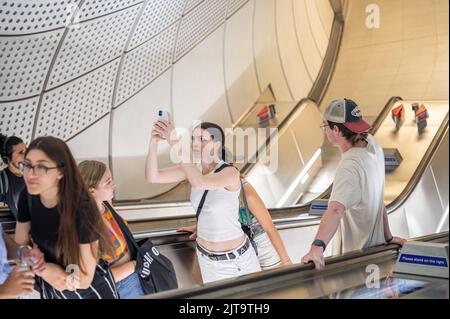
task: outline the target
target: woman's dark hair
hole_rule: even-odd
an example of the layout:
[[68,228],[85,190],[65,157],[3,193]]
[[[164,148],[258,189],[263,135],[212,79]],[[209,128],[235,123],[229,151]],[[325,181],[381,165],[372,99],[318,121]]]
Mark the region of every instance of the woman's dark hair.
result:
[[353,147],[357,142],[361,141],[365,141],[367,140],[368,132],[362,133],[356,133],[351,131],[347,128],[341,123],[336,123],[331,121],[327,121],[330,128],[331,129],[333,129],[336,125],[346,140],[350,142]]
[[197,128],[208,131],[214,141],[220,141],[221,143],[220,159],[224,161],[226,161],[226,156],[225,139],[225,135],[221,127],[218,125],[214,123],[208,122],[202,122],[201,124],[196,127]]
[[0,134],[0,153],[2,161],[6,164],[8,164],[11,160],[12,155],[13,151],[13,147],[16,145],[24,143],[22,139],[18,137],[14,136],[10,136],[8,137],[2,134]]
[[31,142],[25,154],[25,157],[31,150],[39,150],[45,153],[50,159],[56,163],[63,175],[58,185],[58,193],[59,197],[58,210],[60,219],[59,223],[58,240],[55,247],[56,257],[65,265],[73,264],[80,265],[81,272],[86,273],[81,258],[79,243],[80,242],[79,233],[81,229],[88,234],[91,241],[99,240],[99,251],[96,253],[91,245],[93,255],[97,257],[104,253],[110,253],[114,251],[107,230],[97,206],[94,200],[88,191],[83,181],[75,160],[69,148],[65,142],[60,139],[49,136],[47,137],[40,137]]

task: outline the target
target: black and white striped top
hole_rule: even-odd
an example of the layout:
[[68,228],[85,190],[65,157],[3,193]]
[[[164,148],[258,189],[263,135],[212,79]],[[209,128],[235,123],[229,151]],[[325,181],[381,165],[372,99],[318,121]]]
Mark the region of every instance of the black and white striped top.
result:
[[57,290],[40,278],[37,285],[40,286],[41,291],[40,291],[42,299],[119,299],[119,295],[117,291],[114,279],[106,261],[101,260],[96,267],[93,280],[89,288],[85,289],[80,289],[73,291],[66,290],[62,291]]

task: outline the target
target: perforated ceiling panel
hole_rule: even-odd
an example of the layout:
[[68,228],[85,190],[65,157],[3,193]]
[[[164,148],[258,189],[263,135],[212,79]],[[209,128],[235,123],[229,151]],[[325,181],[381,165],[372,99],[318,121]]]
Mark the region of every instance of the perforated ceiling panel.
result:
[[227,13],[227,17],[229,17],[233,14],[246,3],[250,0],[229,0],[228,8]]
[[8,136],[11,135],[15,135],[22,138],[26,143],[30,141],[36,109],[38,103],[39,97],[34,97],[34,98],[13,102],[0,103],[0,132]]
[[70,17],[72,12],[79,0],[20,0],[2,0],[0,3],[0,34],[13,35],[35,33],[64,27]]
[[227,5],[227,1],[221,0],[205,0],[205,1],[182,18],[177,44],[175,56],[177,60],[189,51],[225,20]]
[[39,94],[42,89],[48,70],[63,31],[52,31],[44,33],[33,35],[13,37],[0,37],[0,101],[19,99]]
[[120,55],[123,51],[133,23],[139,8],[135,6],[128,9],[96,19],[85,22],[79,24],[79,28],[71,28],[65,39],[54,65],[47,88],[52,88],[82,75],[107,62],[112,60]]
[[141,46],[126,54],[121,72],[118,90],[116,105],[121,103],[136,92],[149,83],[155,78],[166,70],[172,63],[173,50],[175,41],[178,22]]
[[186,6],[184,12],[185,13],[189,12],[191,10],[196,6],[202,2],[206,0],[187,0]]
[[136,28],[129,46],[128,49],[131,49],[154,36],[180,18],[182,14],[186,0],[173,0],[169,1],[151,0],[148,1]]
[[116,59],[108,64],[74,81],[48,92],[44,95],[40,112],[36,136],[51,135],[59,137],[63,139],[68,139],[94,122],[109,112],[112,101],[112,96],[116,74],[120,59]]
[[[82,21],[102,16],[131,6],[139,3],[143,3],[143,0],[87,0],[82,4],[78,18],[81,22]],[[164,0],[162,1],[168,1]]]

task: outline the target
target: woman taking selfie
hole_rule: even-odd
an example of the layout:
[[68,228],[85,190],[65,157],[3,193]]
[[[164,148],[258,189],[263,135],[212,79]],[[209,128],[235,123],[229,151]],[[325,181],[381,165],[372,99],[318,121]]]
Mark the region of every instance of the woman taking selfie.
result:
[[[197,246],[196,250],[202,277],[204,283],[260,271],[260,268],[256,254],[248,238],[242,230],[238,219],[239,197],[241,187],[239,171],[225,162],[225,137],[223,131],[217,124],[205,122],[194,128],[192,133],[191,154],[187,156],[180,151],[175,153],[179,160],[187,157],[189,160],[168,168],[158,168],[157,149],[159,141],[165,140],[172,146],[177,144],[178,140],[174,131],[173,121],[170,113],[167,121],[160,120],[155,123],[152,130],[152,136],[146,164],[146,180],[151,183],[172,183],[187,180],[192,187],[190,199],[193,207],[197,214]],[[200,170],[194,162],[200,164]]]

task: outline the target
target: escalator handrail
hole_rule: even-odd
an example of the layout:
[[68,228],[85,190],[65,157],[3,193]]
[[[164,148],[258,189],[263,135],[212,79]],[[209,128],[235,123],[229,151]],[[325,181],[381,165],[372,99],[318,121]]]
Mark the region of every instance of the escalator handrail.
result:
[[[322,276],[329,272],[333,271],[342,263],[357,259],[368,258],[372,256],[387,253],[397,254],[401,247],[395,244],[383,245],[363,250],[349,252],[341,255],[326,257],[325,262],[326,267],[322,270],[318,271],[314,270],[314,263],[302,264],[296,264],[288,266],[246,275],[218,282],[214,282],[200,285],[184,289],[179,289],[146,296],[143,298],[191,298],[196,296],[218,291],[222,291],[226,289],[264,281],[269,279],[272,280],[276,278],[280,280],[287,275],[294,274],[308,276]],[[445,231],[437,234],[432,234],[413,238],[407,241],[429,241],[446,240],[448,243],[449,232]]]
[[393,212],[403,205],[410,196],[423,175],[425,171],[429,166],[434,157],[434,156],[444,137],[448,132],[449,118],[447,113],[446,117],[440,126],[436,134],[424,155],[422,159],[417,167],[408,183],[401,193],[390,203],[386,207],[387,213],[389,214]]

